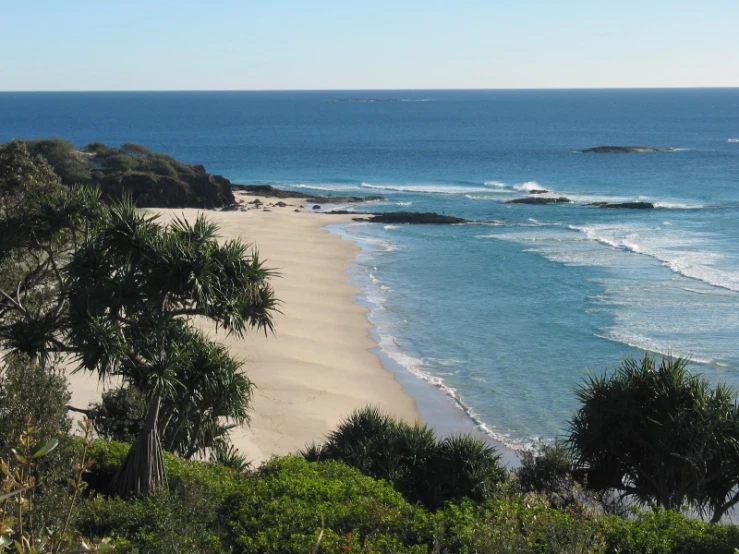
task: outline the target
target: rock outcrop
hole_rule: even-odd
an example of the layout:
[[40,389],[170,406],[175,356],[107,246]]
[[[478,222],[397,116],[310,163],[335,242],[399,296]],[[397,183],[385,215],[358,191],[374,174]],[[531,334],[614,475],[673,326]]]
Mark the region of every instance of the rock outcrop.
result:
[[432,212],[392,212],[378,213],[356,212],[345,210],[336,210],[324,213],[330,214],[353,215],[356,221],[364,221],[376,223],[397,224],[453,224],[468,223],[471,222],[465,219]]
[[222,176],[209,174],[202,165],[193,165],[193,174],[176,178],[148,173],[121,173],[103,177],[98,183],[104,198],[119,199],[125,193],[131,194],[138,206],[143,207],[177,208],[182,207],[196,207],[209,209],[231,205],[235,203],[230,181]]
[[673,148],[645,147],[646,146],[599,146],[597,147],[590,148],[579,151],[582,153],[634,153],[657,152],[670,152],[676,150]]
[[603,202],[596,202],[585,204],[587,206],[592,206],[601,208],[642,209],[654,209],[655,205],[649,202],[636,201],[632,202],[615,203]]
[[308,203],[315,203],[319,204],[332,203],[356,203],[369,201],[386,200],[386,198],[381,196],[319,196],[298,192],[278,189],[270,185],[232,185],[235,190],[239,190],[251,194],[271,198],[298,198],[303,199]]
[[507,204],[542,204],[565,203],[569,203],[572,201],[565,197],[546,197],[536,196],[534,197],[520,198],[511,200],[504,202]]

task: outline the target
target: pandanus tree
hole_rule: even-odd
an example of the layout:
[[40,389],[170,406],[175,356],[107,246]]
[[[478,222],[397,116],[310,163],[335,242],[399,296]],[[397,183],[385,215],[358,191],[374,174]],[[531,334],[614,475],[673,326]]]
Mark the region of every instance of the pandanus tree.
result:
[[161,437],[167,437],[170,449],[187,456],[201,448],[205,436],[211,440],[224,430],[223,417],[237,423],[245,421],[252,385],[239,370],[240,366],[221,345],[215,344],[194,327],[194,317],[209,319],[226,332],[241,335],[249,329],[271,331],[278,303],[269,282],[274,273],[264,267],[257,253],[239,241],[217,242],[217,227],[201,216],[191,223],[179,218],[167,226],[159,223],[157,217],[137,211],[130,198],[110,208],[101,203],[98,191],[76,187],[29,195],[17,202],[18,210],[2,210],[0,223],[0,348],[44,360],[52,353],[64,353],[77,359],[80,369],[96,372],[101,380],[115,375],[144,394],[147,405],[143,426],[112,486],[118,494],[147,494],[164,479]]
[[588,488],[602,491],[615,490],[643,504],[654,505],[667,509],[679,509],[690,504],[717,522],[739,499],[739,409],[734,391],[724,385],[711,386],[707,380],[688,371],[686,359],[664,357],[659,363],[647,353],[641,360],[628,359],[611,375],[591,376],[575,391],[582,404],[570,423],[569,443],[576,461],[584,471]]
[[[68,303],[68,339],[84,368],[98,372],[98,376],[118,375],[146,394],[148,407],[143,427],[115,479],[114,490],[120,494],[131,492],[145,494],[158,485],[163,476],[160,433],[162,426],[188,427],[189,439],[181,444],[188,454],[196,448],[198,434],[203,431],[202,423],[221,417],[245,420],[250,390],[250,382],[238,373],[239,364],[233,361],[223,349],[211,343],[193,327],[192,318],[198,316],[208,318],[227,331],[240,335],[250,328],[272,330],[277,303],[269,282],[272,273],[263,266],[256,252],[250,253],[245,245],[235,240],[220,245],[216,239],[217,227],[201,216],[192,224],[179,218],[165,228],[157,223],[157,217],[143,214],[129,200],[111,208],[107,222],[92,238],[76,251],[65,269]],[[190,402],[176,402],[184,395]],[[211,411],[203,413],[206,403]]]

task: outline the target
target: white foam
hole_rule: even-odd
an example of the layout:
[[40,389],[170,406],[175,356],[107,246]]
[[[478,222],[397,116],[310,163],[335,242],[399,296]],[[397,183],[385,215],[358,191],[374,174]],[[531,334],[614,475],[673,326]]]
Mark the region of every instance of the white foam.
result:
[[595,334],[600,338],[624,344],[630,347],[639,349],[657,354],[666,357],[670,356],[686,358],[694,363],[706,365],[715,364],[714,359],[697,357],[693,352],[687,351],[682,351],[674,344],[653,339],[643,335],[623,331],[619,332],[614,332],[603,334]]
[[396,202],[396,205],[401,206],[409,206],[413,204],[414,203],[409,201],[407,202]]
[[386,230],[393,230],[398,228],[398,226],[396,225],[385,225],[383,228]]
[[[467,194],[464,197],[470,200],[474,200],[493,201],[499,202],[501,197],[487,196],[483,196]],[[510,191],[496,190],[491,190],[488,194],[494,193],[499,194],[506,194]]]
[[423,359],[407,354],[398,343],[397,339],[390,335],[384,334],[381,326],[376,323],[371,315],[370,317],[379,335],[379,347],[391,360],[411,373],[416,377],[430,384],[440,390],[451,400],[457,408],[463,411],[479,430],[509,448],[516,450],[522,450],[525,446],[512,440],[510,435],[501,433],[494,430],[486,424],[482,420],[470,407],[464,404],[457,391],[446,383],[443,378],[429,373],[424,370],[426,363]]
[[329,184],[293,184],[287,186],[298,189],[318,190],[323,191],[360,191],[361,189],[358,185],[342,184],[335,184],[337,185]]
[[444,194],[462,194],[480,192],[482,191],[481,187],[469,187],[449,185],[376,185],[369,183],[362,183],[362,187],[366,189],[379,190],[384,190],[400,192],[419,193]]
[[665,202],[659,201],[654,203],[655,208],[672,209],[676,209],[693,210],[704,209],[710,206],[703,204],[697,204],[665,201]]
[[[517,191],[523,191],[528,192],[534,190],[548,190],[543,187],[535,181],[529,181],[514,186],[513,188]],[[553,191],[549,191],[550,193]]]
[[647,256],[659,261],[674,272],[686,277],[705,282],[709,285],[739,292],[739,273],[715,266],[724,259],[723,255],[709,250],[709,246],[698,236],[693,236],[670,229],[605,225],[595,225],[579,226],[571,225],[570,228],[582,232],[589,239],[617,249]]
[[509,187],[506,183],[498,181],[486,181],[483,183],[485,186],[492,187],[500,187],[498,188]]

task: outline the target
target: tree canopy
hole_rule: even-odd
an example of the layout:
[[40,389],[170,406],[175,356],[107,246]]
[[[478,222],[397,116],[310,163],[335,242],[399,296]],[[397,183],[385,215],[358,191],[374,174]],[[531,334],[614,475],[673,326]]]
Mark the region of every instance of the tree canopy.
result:
[[627,359],[612,375],[590,376],[576,392],[582,404],[570,423],[569,442],[576,459],[586,470],[588,487],[598,490],[616,489],[644,504],[653,504],[668,509],[679,509],[689,504],[718,521],[739,499],[739,409],[734,391],[721,383],[713,388],[707,380],[688,371],[686,359],[664,357],[658,362],[647,353],[641,360]]
[[256,251],[238,241],[218,242],[217,227],[201,215],[193,223],[180,218],[165,226],[158,222],[158,216],[137,211],[130,197],[110,207],[102,202],[98,189],[40,186],[45,183],[57,184],[44,161],[31,155],[22,143],[11,143],[11,154],[22,161],[0,185],[14,194],[23,187],[17,209],[0,211],[0,348],[42,362],[59,353],[74,358],[80,369],[96,372],[100,379],[115,375],[142,393],[147,404],[145,421],[118,480],[118,492],[146,493],[157,486],[163,471],[160,436],[165,438],[167,448],[186,457],[222,441],[229,428],[224,419],[237,424],[246,421],[252,386],[240,366],[221,345],[210,340],[193,326],[192,318],[199,315],[215,322],[218,328],[240,335],[252,328],[271,331],[278,304],[269,281],[275,274],[264,266]]

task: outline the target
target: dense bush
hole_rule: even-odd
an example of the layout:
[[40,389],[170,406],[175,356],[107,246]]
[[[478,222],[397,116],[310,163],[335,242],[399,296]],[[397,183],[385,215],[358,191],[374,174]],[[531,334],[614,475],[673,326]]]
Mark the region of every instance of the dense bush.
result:
[[168,487],[160,489],[146,498],[123,499],[107,497],[104,492],[113,475],[125,458],[131,445],[97,440],[90,449],[91,456],[95,458],[95,464],[86,477],[92,491],[79,508],[78,530],[82,534],[93,538],[112,537],[117,545],[139,547],[144,552],[170,553],[181,552],[218,553],[232,551],[228,544],[231,499],[247,478],[242,474],[208,462],[188,462],[165,452]]
[[28,141],[28,148],[32,154],[41,156],[49,162],[65,185],[85,184],[91,182],[93,166],[86,155],[77,150],[71,142],[67,140],[57,138],[55,139],[44,139]]
[[582,487],[578,484],[573,476],[576,471],[573,460],[564,444],[560,443],[550,444],[540,443],[533,448],[523,451],[520,457],[521,465],[514,470],[520,489],[524,492],[538,492],[544,494],[552,505],[556,507],[563,507],[577,503],[583,500]]
[[[261,553],[309,553],[320,540],[317,553],[362,552],[464,554],[530,553],[545,554],[732,554],[739,543],[739,527],[707,524],[672,512],[645,513],[628,519],[600,515],[579,503],[555,510],[544,495],[516,493],[514,485],[499,490],[496,498],[481,502],[466,500],[450,502],[433,514],[404,500],[387,482],[374,480],[339,462],[308,462],[300,458],[275,458],[250,475],[204,462],[188,462],[165,453],[170,492],[161,491],[145,499],[114,500],[94,493],[81,505],[80,533],[95,538],[112,535],[118,544],[136,546],[146,552]],[[97,461],[87,478],[105,484],[125,456],[129,445],[97,441],[90,451]]]
[[100,403],[92,403],[88,412],[89,417],[94,421],[95,430],[101,438],[108,440],[132,443],[142,428],[146,409],[146,402],[142,394],[134,386],[124,386],[104,392]]
[[576,509],[570,510],[554,510],[543,497],[531,496],[512,496],[491,500],[481,504],[465,501],[459,504],[449,504],[435,514],[435,551],[444,554],[516,554],[520,553],[553,554],[598,554],[606,552],[603,530],[597,525],[597,519],[591,514]]
[[309,553],[322,535],[320,552],[425,552],[424,533],[418,528],[424,512],[410,505],[387,483],[370,478],[343,464],[335,462],[310,463],[300,458],[283,458],[274,460],[264,466],[252,477],[232,500],[236,504],[232,525],[237,551],[245,553],[289,552]]
[[423,424],[410,425],[380,412],[375,408],[366,408],[353,413],[334,430],[323,445],[312,445],[302,453],[307,460],[339,460],[358,469],[371,477],[389,480],[410,502],[420,502],[430,509],[436,509],[448,501],[464,498],[483,500],[492,496],[497,485],[507,480],[507,473],[494,449],[477,439],[467,436],[458,436],[437,440],[433,431]]
[[732,525],[707,524],[699,520],[688,518],[674,511],[661,510],[654,512],[639,513],[637,517],[626,519],[615,516],[605,516],[599,521],[606,540],[608,554],[735,554],[735,548],[739,546],[739,527]]

